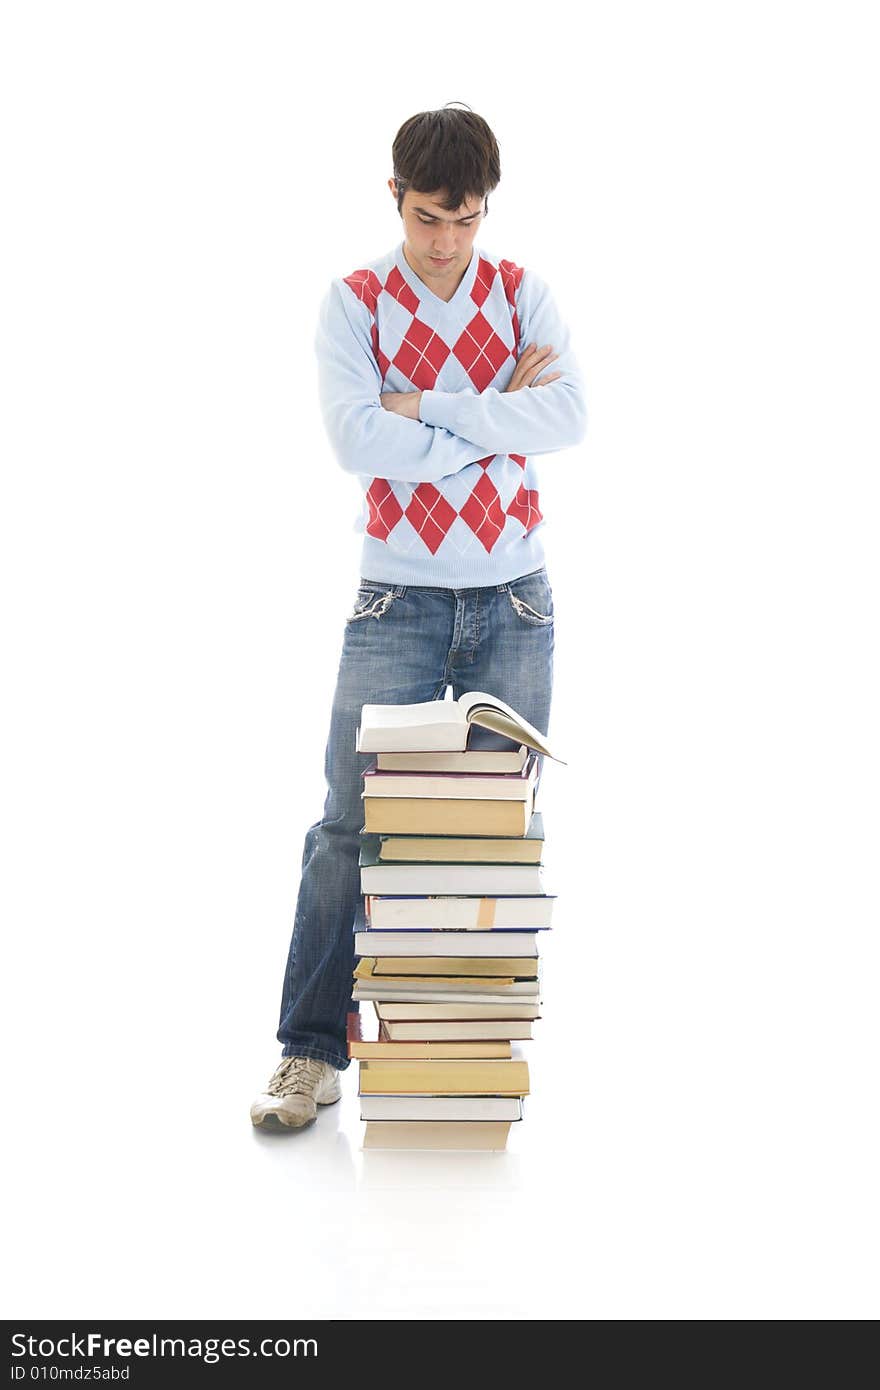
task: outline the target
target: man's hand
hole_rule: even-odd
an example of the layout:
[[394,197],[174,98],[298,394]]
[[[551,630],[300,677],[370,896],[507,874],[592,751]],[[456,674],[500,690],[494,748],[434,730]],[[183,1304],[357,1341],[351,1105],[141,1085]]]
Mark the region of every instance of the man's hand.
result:
[[419,421],[419,409],[422,391],[402,392],[388,392],[380,394],[380,402],[383,408],[406,418]]
[[552,345],[538,348],[536,344],[529,344],[518,360],[513,374],[509,383],[505,389],[505,393],[534,385],[545,386],[558,379],[563,374],[559,372],[551,373],[538,382],[534,380],[553,360],[557,360],[559,354],[552,354]]

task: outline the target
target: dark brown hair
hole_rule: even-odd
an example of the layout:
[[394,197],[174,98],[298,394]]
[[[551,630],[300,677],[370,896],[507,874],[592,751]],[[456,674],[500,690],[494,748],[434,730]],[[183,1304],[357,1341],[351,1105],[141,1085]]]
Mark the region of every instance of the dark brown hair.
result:
[[398,211],[402,208],[404,194],[408,188],[426,194],[446,190],[440,205],[448,211],[457,210],[469,196],[484,198],[487,211],[487,196],[501,181],[500,157],[496,139],[486,121],[470,109],[454,109],[466,103],[449,103],[441,109],[419,113],[409,118],[400,128],[392,145],[393,170],[398,186]]

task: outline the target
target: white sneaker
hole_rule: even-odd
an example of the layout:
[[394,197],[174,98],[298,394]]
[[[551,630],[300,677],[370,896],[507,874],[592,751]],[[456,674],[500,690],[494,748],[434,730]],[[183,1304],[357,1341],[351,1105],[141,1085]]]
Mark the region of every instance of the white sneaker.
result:
[[264,1092],[251,1105],[250,1114],[253,1125],[268,1128],[295,1128],[305,1126],[316,1119],[317,1105],[335,1104],[341,1097],[341,1086],[338,1072],[329,1064],[321,1060],[300,1056],[283,1057]]

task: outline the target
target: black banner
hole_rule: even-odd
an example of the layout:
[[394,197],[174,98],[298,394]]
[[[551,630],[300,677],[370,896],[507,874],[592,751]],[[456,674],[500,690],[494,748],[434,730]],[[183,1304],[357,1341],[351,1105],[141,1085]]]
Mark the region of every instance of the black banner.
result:
[[42,1320],[7,1320],[3,1323],[7,1355],[6,1384],[17,1385],[84,1383],[145,1387],[172,1382],[194,1387],[229,1384],[322,1384],[370,1367],[398,1377],[401,1365],[408,1365],[412,1374],[421,1374],[429,1368],[433,1376],[448,1369],[458,1384],[463,1371],[515,1371],[522,1364],[524,1323],[514,1320],[505,1336],[503,1321],[491,1338],[479,1338],[481,1322],[326,1320],[289,1321],[183,1320],[105,1320],[88,1318],[66,1321]]

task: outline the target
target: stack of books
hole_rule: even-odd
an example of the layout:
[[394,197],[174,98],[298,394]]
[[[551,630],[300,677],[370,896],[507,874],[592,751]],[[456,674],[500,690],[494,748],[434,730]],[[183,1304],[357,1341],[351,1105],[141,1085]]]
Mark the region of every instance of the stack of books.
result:
[[[541,1001],[538,932],[550,929],[553,901],[542,880],[543,822],[534,805],[540,753],[551,757],[543,736],[504,702],[483,692],[470,692],[456,701],[435,701],[414,705],[364,705],[356,750],[378,755],[364,773],[361,887],[364,899],[355,927],[354,1001],[372,1004],[377,1019],[367,1031],[364,1010],[349,1015],[349,1057],[359,1060],[361,1117],[366,1122],[365,1147],[504,1149],[512,1122],[520,1121],[529,1087],[528,1065],[512,1045],[530,1039]],[[468,733],[474,723],[510,739],[510,749],[468,749]]]

